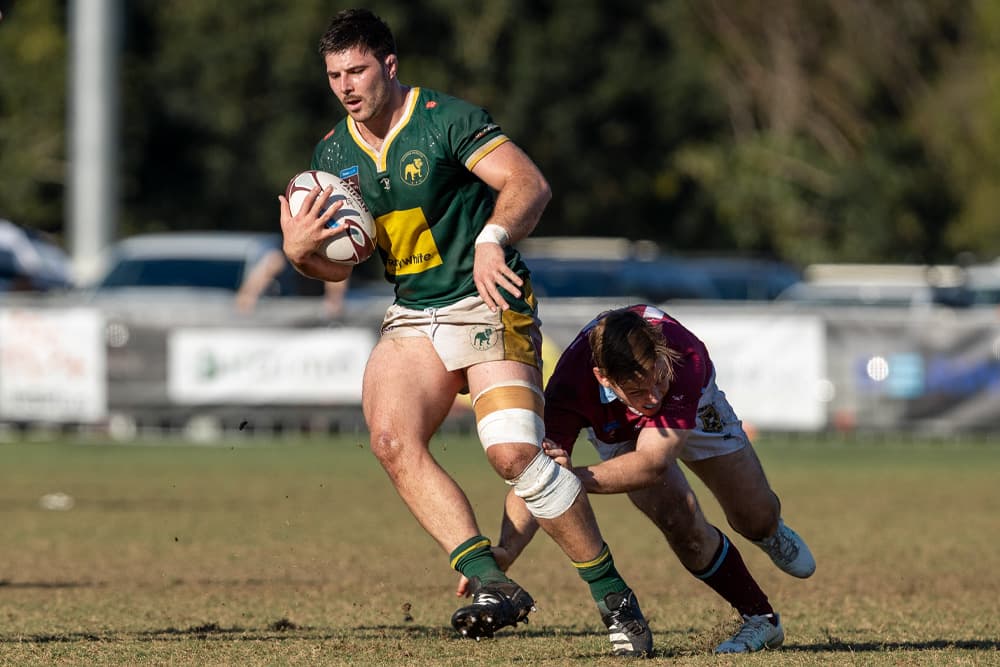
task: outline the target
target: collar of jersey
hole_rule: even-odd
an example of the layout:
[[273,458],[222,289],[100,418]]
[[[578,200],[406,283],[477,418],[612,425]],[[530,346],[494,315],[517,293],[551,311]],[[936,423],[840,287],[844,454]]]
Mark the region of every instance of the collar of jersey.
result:
[[360,132],[357,128],[354,119],[348,116],[347,125],[349,132],[358,146],[364,152],[376,163],[376,168],[378,173],[387,171],[386,162],[390,146],[395,138],[412,117],[420,92],[420,88],[414,85],[407,94],[407,98],[404,104],[405,112],[396,124],[391,128],[382,145],[381,150],[377,151],[363,139]]
[[600,389],[600,396],[602,404],[608,404],[618,399],[618,397],[611,388],[607,387],[603,385],[599,385]]

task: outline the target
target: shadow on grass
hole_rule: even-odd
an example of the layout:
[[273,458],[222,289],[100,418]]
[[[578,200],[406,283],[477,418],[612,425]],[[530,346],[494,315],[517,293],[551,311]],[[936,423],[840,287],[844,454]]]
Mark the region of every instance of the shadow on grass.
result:
[[942,650],[946,649],[1000,651],[1000,640],[958,640],[937,639],[933,640],[908,642],[854,642],[835,640],[814,644],[797,645],[793,644],[784,644],[779,651],[786,652],[819,653],[832,652],[888,652],[902,650]]
[[[39,644],[93,642],[175,641],[208,641],[229,642],[252,641],[319,641],[379,639],[412,639],[468,641],[456,635],[450,628],[410,624],[363,626],[333,630],[298,625],[283,617],[263,628],[225,627],[212,623],[180,628],[171,627],[131,632],[77,632],[19,635],[0,635],[0,645],[32,643]],[[901,651],[952,650],[1000,651],[1000,640],[958,640],[936,639],[924,641],[904,642],[853,642],[834,640],[813,644],[786,644],[778,651],[786,653],[881,653]],[[586,629],[554,628],[550,626],[539,630],[520,629],[515,633],[499,633],[496,640],[523,638],[587,637],[594,635],[594,631]],[[691,653],[659,649],[653,657],[677,657]]]
[[[328,581],[320,579],[306,579],[287,577],[256,578],[252,577],[227,579],[219,578],[209,578],[187,579],[177,577],[168,581],[170,586],[185,586],[189,585],[215,587],[260,587],[276,585],[309,586],[315,587],[325,585]],[[6,579],[0,579],[0,588],[17,589],[66,589],[89,588],[102,588],[114,585],[106,581],[13,581]],[[142,587],[162,587],[162,582],[140,582],[135,585]]]
[[0,588],[21,589],[65,589],[88,588],[97,588],[104,587],[108,584],[102,582],[70,581],[52,581],[30,582],[12,582],[8,580],[0,580]]

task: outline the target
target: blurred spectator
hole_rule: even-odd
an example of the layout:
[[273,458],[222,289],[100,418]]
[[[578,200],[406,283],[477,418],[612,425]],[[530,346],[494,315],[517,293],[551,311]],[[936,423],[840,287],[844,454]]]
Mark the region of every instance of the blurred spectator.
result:
[[[265,254],[250,271],[236,293],[236,304],[239,311],[246,313],[253,312],[261,296],[265,294],[289,265],[284,253],[278,248]],[[345,294],[350,280],[339,282],[323,282],[324,312],[328,317],[338,317],[343,311]],[[315,284],[317,280],[296,273],[295,274],[299,280]],[[304,294],[310,290],[302,290]]]

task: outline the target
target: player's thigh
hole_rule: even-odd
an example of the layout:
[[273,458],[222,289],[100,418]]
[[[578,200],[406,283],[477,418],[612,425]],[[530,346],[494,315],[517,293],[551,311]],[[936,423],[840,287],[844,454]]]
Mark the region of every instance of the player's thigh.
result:
[[429,339],[419,336],[400,338],[384,338],[376,345],[369,358],[363,378],[362,401],[366,421],[373,437],[391,435],[395,437],[411,436],[424,442],[428,441],[450,411],[457,393],[465,382],[461,372],[448,372],[437,355]]
[[539,369],[528,364],[509,360],[499,360],[475,364],[467,369],[467,376],[471,395],[475,397],[492,386],[505,383],[516,382],[528,383],[541,392],[541,373]]
[[538,455],[544,435],[544,399],[541,388],[541,373],[536,367],[516,361],[502,360],[476,364],[467,369],[467,377],[477,423],[477,430],[488,459],[498,473],[506,479],[514,479]]
[[709,534],[709,526],[701,510],[697,497],[679,466],[673,462],[654,485],[627,493],[631,502],[651,520],[672,543],[681,540],[699,539]]
[[780,503],[770,486],[758,457],[752,446],[748,444],[741,449],[724,455],[685,463],[703,482],[718,500],[730,524],[741,534],[767,534],[770,526],[777,521],[780,511]]

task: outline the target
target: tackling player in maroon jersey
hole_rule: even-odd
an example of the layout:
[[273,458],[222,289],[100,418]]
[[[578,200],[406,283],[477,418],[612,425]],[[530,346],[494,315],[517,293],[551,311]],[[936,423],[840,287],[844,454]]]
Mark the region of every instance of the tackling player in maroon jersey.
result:
[[[640,305],[607,312],[588,324],[562,354],[545,390],[546,451],[577,474],[589,494],[627,493],[634,505],[658,527],[683,565],[728,601],[744,618],[739,632],[716,648],[717,653],[747,652],[779,646],[785,638],[780,618],[746,567],[736,547],[723,532],[708,522],[676,461],[680,460],[703,481],[720,503],[732,528],[765,551],[780,569],[798,578],[810,577],[816,564],[805,542],[782,521],[780,501],[771,488],[742,424],[716,383],[714,366],[705,345],[679,322],[653,306]],[[509,567],[537,530],[519,499],[509,495],[496,558]],[[602,459],[594,465],[573,468],[569,458],[580,431],[585,431]]]

